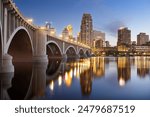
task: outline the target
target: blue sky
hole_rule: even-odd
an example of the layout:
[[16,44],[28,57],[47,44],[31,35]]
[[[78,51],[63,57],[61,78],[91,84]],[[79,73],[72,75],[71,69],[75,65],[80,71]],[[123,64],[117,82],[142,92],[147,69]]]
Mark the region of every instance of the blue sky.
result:
[[45,25],[46,20],[47,21],[52,22],[52,26],[56,28],[57,32],[57,34],[60,34],[64,27],[70,24],[73,26],[74,31],[74,35],[76,35],[80,30],[81,19],[84,12],[85,13],[89,13],[92,15],[93,19],[93,23],[94,29],[99,30],[100,30],[106,33],[106,40],[110,41],[111,45],[116,45],[117,39],[117,29],[122,26],[125,26],[132,30],[132,40],[136,40],[136,35],[140,33],[140,32],[144,32],[148,34],[150,34],[150,0],[14,0],[19,9],[23,14],[25,16],[34,19],[34,23],[37,25]]

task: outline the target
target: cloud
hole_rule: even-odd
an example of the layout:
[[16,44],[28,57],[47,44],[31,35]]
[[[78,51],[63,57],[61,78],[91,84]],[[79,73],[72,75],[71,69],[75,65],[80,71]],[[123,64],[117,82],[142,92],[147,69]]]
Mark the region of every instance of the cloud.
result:
[[110,34],[112,36],[116,36],[117,34],[118,29],[121,27],[125,27],[126,26],[125,22],[119,20],[115,20],[117,21],[114,21],[110,23],[109,24],[104,26],[104,30]]

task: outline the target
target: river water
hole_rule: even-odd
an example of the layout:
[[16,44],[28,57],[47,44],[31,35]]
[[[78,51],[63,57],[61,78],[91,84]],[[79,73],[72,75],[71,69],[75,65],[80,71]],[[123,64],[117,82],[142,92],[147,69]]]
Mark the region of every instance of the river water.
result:
[[82,99],[87,100],[125,100],[123,99],[130,100],[145,100],[150,99],[150,57],[93,57],[95,58],[80,59],[76,60],[72,60],[50,59],[49,64],[43,63],[24,63],[22,62],[14,63],[15,69],[15,74],[4,74],[0,76],[0,89],[1,99],[17,99],[21,100],[25,99],[42,100],[68,100],[66,99],[73,100],[71,99],[80,100]]

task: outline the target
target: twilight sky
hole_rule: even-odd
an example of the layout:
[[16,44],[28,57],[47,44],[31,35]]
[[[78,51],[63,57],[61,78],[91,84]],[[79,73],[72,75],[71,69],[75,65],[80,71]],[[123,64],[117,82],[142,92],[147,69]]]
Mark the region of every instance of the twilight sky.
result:
[[125,26],[132,30],[132,40],[136,40],[136,35],[140,33],[140,32],[144,32],[148,34],[150,34],[150,0],[14,0],[19,9],[25,17],[33,18],[35,24],[40,26],[45,25],[45,22],[48,21],[52,23],[52,26],[56,28],[58,36],[62,32],[63,28],[69,24],[73,26],[74,33],[75,37],[78,31],[79,33],[80,29],[80,26],[83,13],[90,13],[92,16],[94,29],[102,31],[106,33],[106,40],[110,41],[111,45],[116,45],[117,39],[117,29],[122,26]]

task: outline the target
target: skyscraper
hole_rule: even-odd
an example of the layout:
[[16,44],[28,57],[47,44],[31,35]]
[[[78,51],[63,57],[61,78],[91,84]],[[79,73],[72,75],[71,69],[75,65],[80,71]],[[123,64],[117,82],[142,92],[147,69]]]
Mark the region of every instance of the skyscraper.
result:
[[81,37],[80,42],[89,46],[92,47],[93,40],[92,37],[93,28],[92,21],[92,16],[89,14],[83,14],[82,20],[81,23],[81,30],[80,35],[81,33],[80,37],[81,35],[80,39]]
[[118,31],[118,40],[117,44],[118,46],[123,44],[128,45],[132,44],[131,43],[131,30],[130,30],[126,27],[124,28],[120,28]]
[[140,45],[147,44],[145,43],[149,41],[149,35],[146,35],[146,33],[139,33],[141,34],[137,35],[137,45]]

